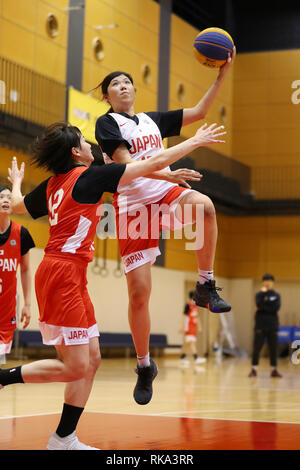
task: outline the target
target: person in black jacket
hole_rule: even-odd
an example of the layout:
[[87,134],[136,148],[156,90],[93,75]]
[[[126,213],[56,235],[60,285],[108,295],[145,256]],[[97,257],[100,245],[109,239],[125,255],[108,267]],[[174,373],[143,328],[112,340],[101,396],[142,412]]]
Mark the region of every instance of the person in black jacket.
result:
[[256,295],[256,303],[257,309],[255,319],[254,338],[254,342],[252,360],[252,369],[248,377],[257,377],[257,368],[259,361],[259,355],[264,343],[265,338],[267,339],[269,347],[270,353],[271,377],[282,377],[277,370],[277,356],[278,334],[279,323],[278,314],[281,304],[281,299],[280,294],[273,289],[275,280],[272,274],[265,274],[262,279],[262,286],[260,291]]

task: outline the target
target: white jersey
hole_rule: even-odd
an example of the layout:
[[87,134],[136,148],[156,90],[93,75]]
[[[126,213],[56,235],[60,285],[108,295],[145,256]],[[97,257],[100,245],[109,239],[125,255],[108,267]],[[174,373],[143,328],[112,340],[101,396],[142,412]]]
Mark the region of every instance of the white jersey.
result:
[[[160,131],[156,123],[145,113],[140,113],[136,115],[139,121],[138,124],[133,120],[121,114],[115,113],[110,113],[119,126],[120,134],[131,146],[129,150],[132,159],[139,161],[149,158],[158,152],[163,150],[164,148]],[[114,198],[119,209],[119,214],[130,209],[137,208],[143,205],[156,202],[163,198],[172,188],[179,185],[162,180],[139,177],[126,184],[119,184]],[[106,164],[113,163],[109,156],[104,153],[104,160]]]

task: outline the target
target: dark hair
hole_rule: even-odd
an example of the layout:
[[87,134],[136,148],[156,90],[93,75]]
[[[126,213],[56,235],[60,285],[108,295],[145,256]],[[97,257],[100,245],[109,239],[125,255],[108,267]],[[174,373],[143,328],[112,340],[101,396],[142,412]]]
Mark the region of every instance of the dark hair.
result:
[[[102,81],[99,85],[92,90],[90,91],[94,91],[101,87],[101,89],[102,95],[106,95],[108,91],[108,87],[111,81],[115,78],[121,75],[125,75],[131,82],[134,85],[133,79],[131,75],[125,72],[121,71],[114,71],[107,75]],[[109,113],[113,112],[113,108],[111,106],[110,109],[106,112]]]
[[267,273],[263,275],[262,280],[262,281],[267,280],[275,281],[275,279],[273,275],[268,273]]
[[44,168],[52,173],[57,174],[65,172],[74,162],[72,158],[72,147],[80,147],[80,139],[82,134],[78,128],[63,122],[61,123],[55,123],[46,128],[40,136],[36,138],[31,147],[32,155],[32,161],[36,166]]
[[193,299],[195,292],[194,291],[190,291],[189,294],[189,298],[192,299]]
[[0,193],[5,190],[7,190],[11,191],[11,189],[6,185],[0,185]]

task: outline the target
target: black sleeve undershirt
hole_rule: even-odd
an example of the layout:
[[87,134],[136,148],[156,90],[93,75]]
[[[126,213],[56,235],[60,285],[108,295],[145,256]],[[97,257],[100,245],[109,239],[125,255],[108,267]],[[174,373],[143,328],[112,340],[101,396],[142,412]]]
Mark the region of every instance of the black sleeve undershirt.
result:
[[[20,240],[21,242],[21,256],[24,256],[30,249],[35,247],[35,244],[29,232],[25,227],[21,226]],[[4,245],[8,239],[11,233],[11,223],[9,227],[3,234],[0,234],[0,246]]]
[[91,204],[98,203],[104,192],[116,193],[117,189],[120,180],[126,168],[125,164],[110,163],[112,164],[97,166],[92,166],[80,175],[73,189],[72,196],[75,201],[80,203]]
[[33,190],[24,197],[24,203],[27,210],[33,219],[38,219],[36,218],[42,217],[48,214],[47,201],[47,185],[50,178],[44,181]]
[[162,138],[170,137],[180,135],[182,125],[183,115],[183,109],[178,109],[180,110],[176,110],[164,112],[149,112],[145,113],[156,123],[160,131]]
[[21,229],[21,256],[23,256],[31,249],[35,247],[35,244],[29,232],[26,228],[22,226]]
[[99,117],[97,121],[96,120],[95,135],[96,139],[102,150],[104,152],[110,157],[111,157],[120,144],[125,144],[128,149],[130,149],[130,145],[122,136],[118,125],[116,121],[113,117],[108,114]]
[[[82,173],[77,180],[73,188],[72,197],[76,202],[84,204],[95,204],[99,202],[104,192],[116,193],[117,189],[120,180],[126,168],[126,164],[117,164],[113,163],[108,165],[92,166]],[[48,215],[47,198],[47,186],[49,179],[48,179],[35,188],[34,190],[25,196],[24,203],[29,214],[35,219],[43,216]]]
[[190,307],[188,303],[185,305],[184,312],[182,312],[186,315],[189,313]]

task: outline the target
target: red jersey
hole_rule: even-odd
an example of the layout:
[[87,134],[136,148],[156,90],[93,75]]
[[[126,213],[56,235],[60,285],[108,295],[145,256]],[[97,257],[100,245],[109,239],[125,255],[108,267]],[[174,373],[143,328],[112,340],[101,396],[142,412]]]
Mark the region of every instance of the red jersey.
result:
[[6,242],[0,247],[0,315],[1,329],[10,329],[16,327],[17,309],[17,271],[21,258],[21,225],[12,221],[11,224],[11,230],[10,235]]
[[93,204],[84,204],[76,202],[71,195],[76,182],[79,177],[88,168],[79,166],[66,173],[51,177],[47,186],[47,197],[48,213],[50,228],[50,235],[48,243],[45,249],[45,254],[60,254],[69,255],[76,254],[78,259],[87,262],[91,262],[94,254],[94,240],[96,229],[101,213],[102,198],[97,205]]
[[198,311],[198,306],[192,302],[188,301],[187,303],[189,307],[189,311],[188,312],[185,316],[185,322],[184,329],[185,335],[191,335],[196,336],[197,334]]

